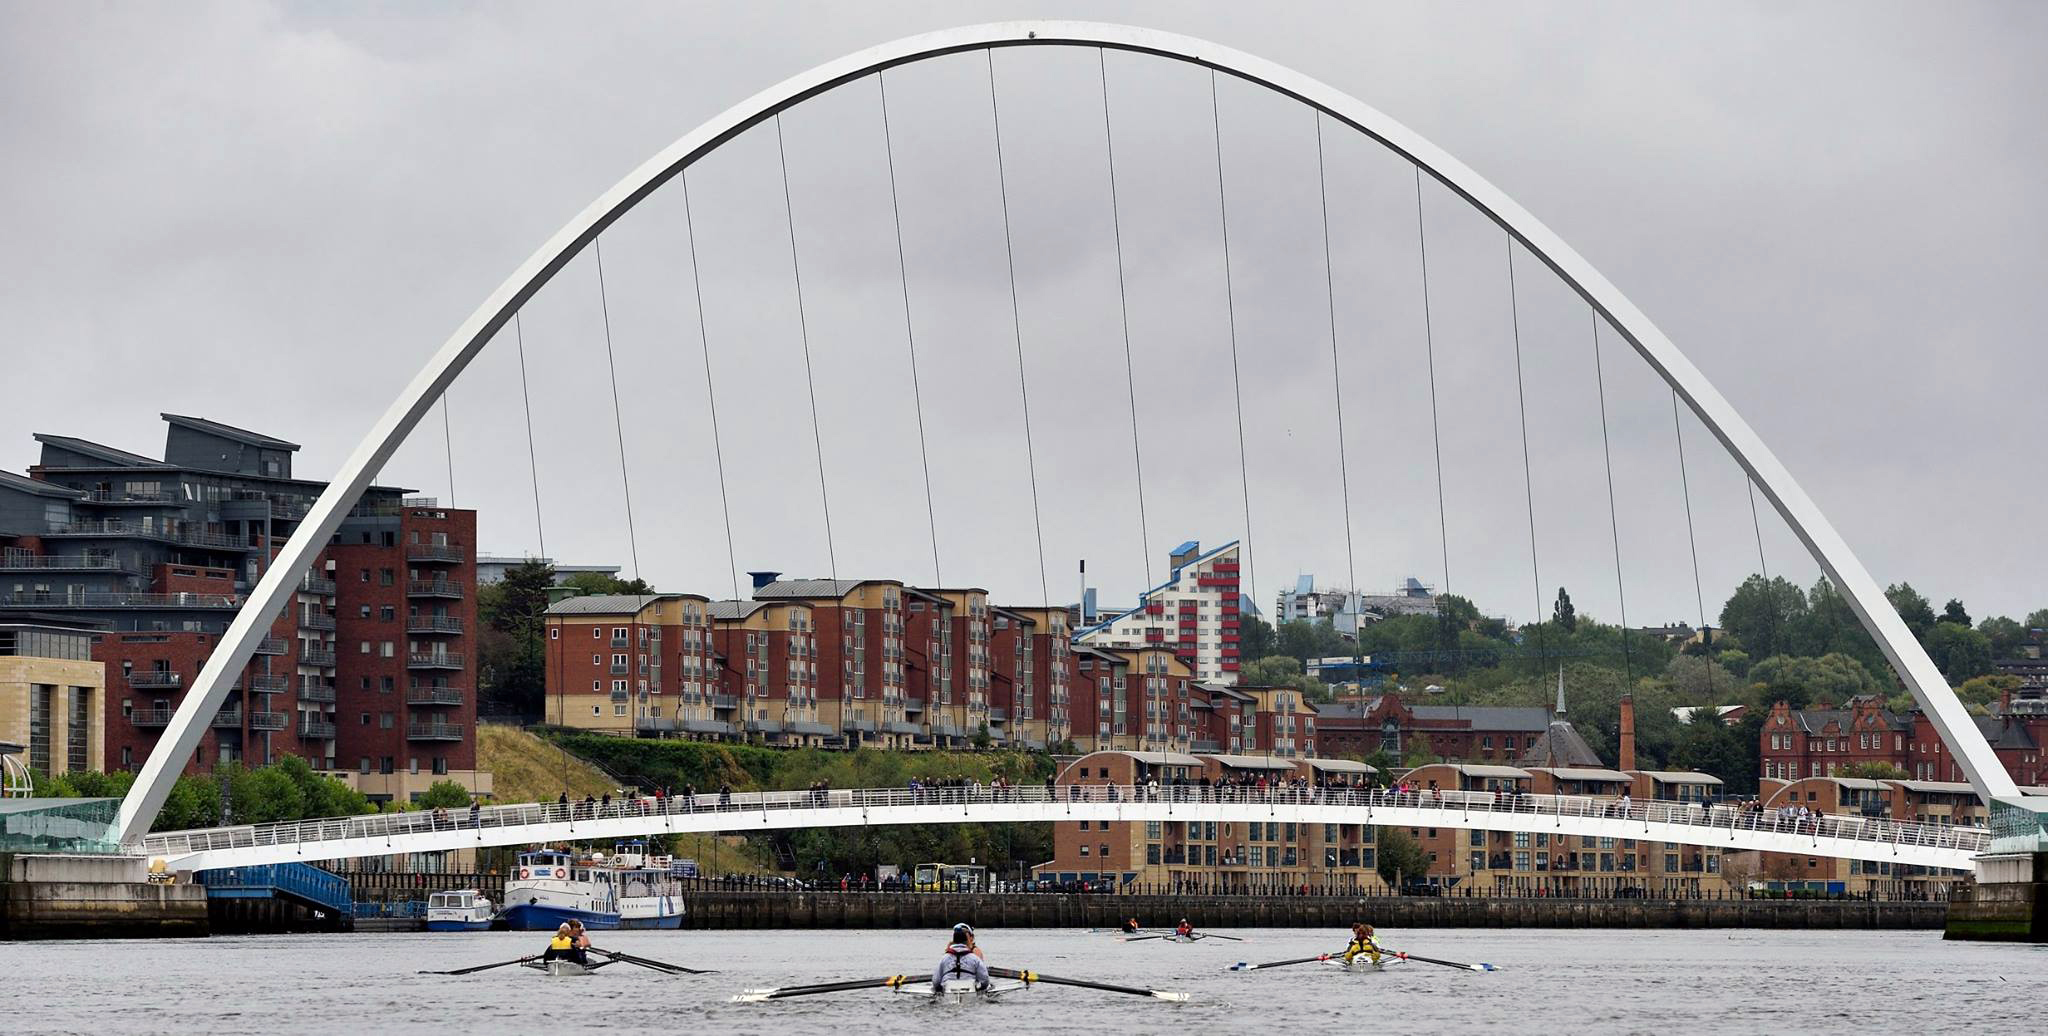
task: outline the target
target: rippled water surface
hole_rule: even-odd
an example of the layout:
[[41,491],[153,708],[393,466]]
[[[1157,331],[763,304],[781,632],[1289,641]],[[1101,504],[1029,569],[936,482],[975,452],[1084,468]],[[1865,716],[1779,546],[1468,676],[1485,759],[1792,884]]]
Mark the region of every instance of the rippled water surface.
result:
[[1186,1005],[1044,985],[988,1003],[936,1006],[917,996],[870,991],[757,1004],[727,1002],[740,989],[931,970],[947,933],[891,931],[598,933],[601,946],[720,972],[678,979],[618,964],[585,979],[552,979],[515,967],[456,977],[417,974],[423,968],[450,969],[536,953],[544,941],[532,933],[406,934],[218,938],[197,941],[1,943],[9,1032],[232,1034],[375,1033],[734,1032],[805,1036],[838,1032],[1319,1033],[1343,1029],[1375,1035],[1487,1030],[1559,1033],[2048,1032],[2048,948],[1947,943],[1931,932],[1436,930],[1380,933],[1387,944],[1429,957],[1497,963],[1499,972],[1479,974],[1414,963],[1357,975],[1319,964],[1235,974],[1228,965],[1304,956],[1341,946],[1341,931],[1225,930],[1247,941],[1183,945],[1061,930],[983,931],[980,939],[994,965],[1191,993]]

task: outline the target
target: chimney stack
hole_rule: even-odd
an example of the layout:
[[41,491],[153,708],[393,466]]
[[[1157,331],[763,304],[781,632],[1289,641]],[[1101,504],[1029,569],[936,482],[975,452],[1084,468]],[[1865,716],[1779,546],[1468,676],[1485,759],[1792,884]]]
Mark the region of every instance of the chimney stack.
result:
[[1631,695],[1623,695],[1620,701],[1619,769],[1625,772],[1630,772],[1636,770],[1636,743],[1634,706]]

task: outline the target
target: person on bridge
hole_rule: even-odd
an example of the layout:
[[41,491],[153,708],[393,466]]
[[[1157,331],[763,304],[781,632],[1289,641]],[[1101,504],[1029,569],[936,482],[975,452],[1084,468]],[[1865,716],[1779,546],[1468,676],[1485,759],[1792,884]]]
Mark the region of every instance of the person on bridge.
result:
[[1352,928],[1351,939],[1343,954],[1343,960],[1349,965],[1359,954],[1367,954],[1374,965],[1380,964],[1383,951],[1376,943],[1372,926],[1357,922]]
[[932,989],[935,994],[943,992],[947,983],[972,977],[977,991],[986,993],[991,987],[991,979],[981,950],[975,940],[973,929],[966,922],[954,926],[950,942],[933,973]]

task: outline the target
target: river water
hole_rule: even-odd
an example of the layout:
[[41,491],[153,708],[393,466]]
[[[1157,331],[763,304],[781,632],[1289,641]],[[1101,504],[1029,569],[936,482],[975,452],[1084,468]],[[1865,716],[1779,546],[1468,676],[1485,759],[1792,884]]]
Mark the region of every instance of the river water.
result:
[[720,973],[673,978],[620,963],[584,979],[553,979],[513,966],[459,978],[416,973],[512,959],[543,947],[534,933],[400,934],[212,938],[204,941],[2,943],[7,1032],[239,1034],[558,1033],[697,1031],[812,1036],[841,1033],[1314,1033],[1344,1030],[1381,1035],[1484,1030],[1562,1034],[1771,1032],[2041,1033],[2048,1030],[2048,948],[1945,942],[1934,932],[1431,930],[1380,933],[1383,943],[1420,955],[1497,964],[1496,973],[1474,973],[1415,963],[1357,975],[1320,964],[1232,974],[1228,965],[1304,956],[1342,946],[1342,931],[1228,930],[1246,942],[1123,942],[1112,935],[1056,930],[982,931],[979,938],[993,965],[1189,993],[1189,1004],[1043,985],[990,1002],[948,1006],[909,995],[870,991],[752,1004],[728,1002],[740,989],[930,971],[947,937],[943,931],[596,932],[598,945]]

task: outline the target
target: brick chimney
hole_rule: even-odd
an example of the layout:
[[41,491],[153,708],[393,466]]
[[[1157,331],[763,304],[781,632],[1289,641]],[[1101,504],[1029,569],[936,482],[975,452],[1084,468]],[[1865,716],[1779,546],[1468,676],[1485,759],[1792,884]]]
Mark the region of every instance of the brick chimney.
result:
[[1619,702],[1620,717],[1619,752],[1618,767],[1621,771],[1628,772],[1636,770],[1636,740],[1634,707],[1631,695],[1623,695]]

